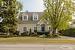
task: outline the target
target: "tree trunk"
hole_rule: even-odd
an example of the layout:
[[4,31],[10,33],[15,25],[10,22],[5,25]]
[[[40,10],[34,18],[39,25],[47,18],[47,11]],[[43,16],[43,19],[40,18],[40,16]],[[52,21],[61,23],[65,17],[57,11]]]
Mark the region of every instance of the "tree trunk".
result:
[[11,34],[8,32],[7,35],[8,36]]
[[49,32],[49,34],[52,34],[52,29],[50,29]]
[[58,34],[58,30],[57,29],[53,29],[52,33],[54,34]]

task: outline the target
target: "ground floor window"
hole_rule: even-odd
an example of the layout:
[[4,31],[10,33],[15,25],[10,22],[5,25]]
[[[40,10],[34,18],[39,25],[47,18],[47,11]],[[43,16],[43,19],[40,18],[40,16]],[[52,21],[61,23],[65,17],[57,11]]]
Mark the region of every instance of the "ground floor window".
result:
[[34,32],[37,32],[37,27],[34,27]]
[[27,27],[24,27],[23,30],[24,32],[27,31]]

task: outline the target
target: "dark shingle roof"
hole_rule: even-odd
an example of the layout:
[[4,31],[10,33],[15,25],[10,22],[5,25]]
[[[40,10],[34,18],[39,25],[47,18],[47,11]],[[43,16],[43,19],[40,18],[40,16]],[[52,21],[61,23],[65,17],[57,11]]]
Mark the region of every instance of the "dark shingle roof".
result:
[[[43,12],[21,12],[19,18],[19,23],[20,23],[24,24],[25,22],[25,24],[29,23],[33,24],[31,23],[37,23],[40,19],[41,16],[42,18]],[[33,21],[33,14],[36,13],[38,14],[38,21]],[[28,21],[22,21],[22,17],[24,16],[21,16],[25,14],[28,15]]]

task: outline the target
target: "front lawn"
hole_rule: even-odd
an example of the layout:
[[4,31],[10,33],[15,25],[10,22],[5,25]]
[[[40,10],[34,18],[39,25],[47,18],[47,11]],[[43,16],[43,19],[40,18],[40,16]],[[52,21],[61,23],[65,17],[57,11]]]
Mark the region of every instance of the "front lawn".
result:
[[58,38],[44,38],[32,37],[12,37],[8,38],[0,38],[0,44],[72,44],[73,43],[74,45],[75,41],[75,40],[68,39]]

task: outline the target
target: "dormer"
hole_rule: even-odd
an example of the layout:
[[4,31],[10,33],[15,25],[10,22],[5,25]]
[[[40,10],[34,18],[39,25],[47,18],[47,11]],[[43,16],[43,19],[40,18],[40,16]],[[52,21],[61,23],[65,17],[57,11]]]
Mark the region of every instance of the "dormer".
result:
[[37,21],[38,19],[38,14],[37,13],[33,13],[33,21]]
[[28,15],[23,15],[22,18],[23,21],[28,21]]

